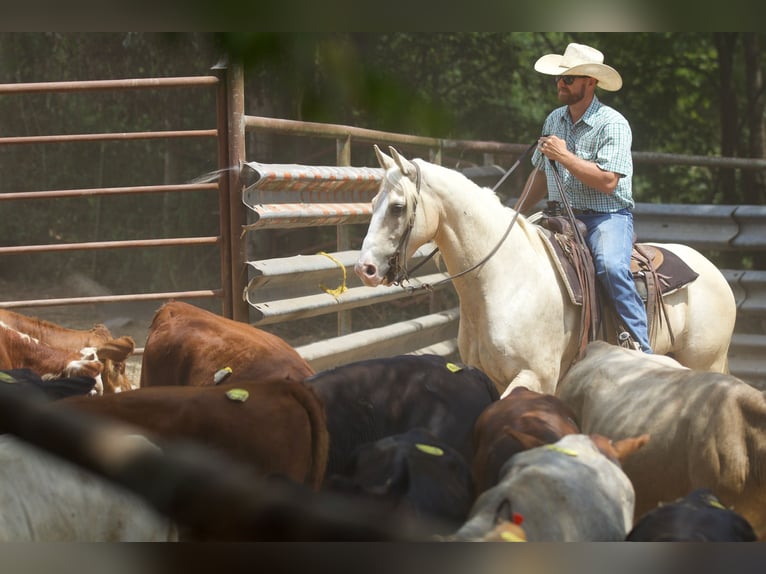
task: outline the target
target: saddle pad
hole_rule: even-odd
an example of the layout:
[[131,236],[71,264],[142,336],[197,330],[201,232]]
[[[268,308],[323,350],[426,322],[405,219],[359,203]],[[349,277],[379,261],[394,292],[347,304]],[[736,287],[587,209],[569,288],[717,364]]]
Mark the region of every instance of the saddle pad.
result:
[[[679,256],[665,248],[657,245],[649,245],[639,244],[645,251],[652,250],[658,250],[662,253],[661,262],[655,270],[660,280],[661,292],[664,295],[674,292],[694,281],[699,275],[684,262]],[[642,276],[640,276],[641,271],[639,268],[638,273],[634,273],[634,277],[639,293],[644,300],[646,300],[646,286]],[[656,256],[653,260],[657,261]]]
[[542,241],[549,253],[550,258],[552,262],[563,282],[572,304],[577,305],[582,305],[583,301],[583,292],[575,270],[568,258],[560,242],[563,236],[540,226],[536,226]]
[[[569,239],[560,234],[554,233],[537,225],[538,232],[564,284],[571,301],[575,305],[582,305],[582,289],[577,277],[576,272],[570,263],[562,243],[566,245]],[[662,257],[653,257],[653,261],[661,261],[660,265],[656,270],[660,278],[662,295],[671,293],[694,281],[699,276],[679,257],[662,246],[638,244],[646,251],[660,250]],[[640,269],[633,275],[639,294],[645,302],[647,298],[646,284]]]

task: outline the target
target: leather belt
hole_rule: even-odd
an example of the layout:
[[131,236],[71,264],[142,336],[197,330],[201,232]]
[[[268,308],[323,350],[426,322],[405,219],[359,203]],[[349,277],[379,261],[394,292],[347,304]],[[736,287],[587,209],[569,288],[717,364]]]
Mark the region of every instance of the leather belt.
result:
[[603,212],[591,209],[581,209],[573,208],[572,210],[573,214],[578,215],[602,215],[606,212]]

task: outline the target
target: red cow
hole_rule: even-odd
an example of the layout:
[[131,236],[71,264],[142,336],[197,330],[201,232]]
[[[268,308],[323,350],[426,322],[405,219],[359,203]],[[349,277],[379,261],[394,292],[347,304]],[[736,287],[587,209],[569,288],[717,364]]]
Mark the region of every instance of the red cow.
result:
[[546,444],[554,443],[566,435],[580,433],[573,411],[555,396],[536,392],[523,387],[516,387],[505,397],[487,407],[479,417],[474,428],[474,444],[475,454],[472,465],[472,474],[478,494],[498,483],[500,470],[509,458],[519,452]]
[[110,395],[69,397],[55,401],[52,405],[76,409],[132,425],[162,439],[187,439],[217,450],[238,461],[246,463],[265,475],[275,475],[318,488],[323,479],[328,455],[328,434],[324,410],[314,391],[300,382],[286,384],[282,381],[258,381],[229,382],[212,386],[162,386],[136,389],[130,392]]
[[173,385],[196,386],[213,385],[215,372],[228,367],[232,373],[230,381],[241,380],[259,380],[302,381],[314,372],[310,365],[283,339],[246,323],[235,321],[183,302],[173,301],[163,305],[154,316],[145,345],[140,376],[140,387],[147,387]]
[[67,328],[35,317],[31,317],[4,309],[0,309],[0,322],[13,329],[51,346],[73,351],[78,351],[85,347],[99,347],[114,338],[108,328],[102,324],[97,324],[88,330],[79,330]]
[[73,330],[42,320],[26,316],[6,310],[0,310],[0,370],[27,368],[46,378],[85,376],[97,378],[97,392],[117,392],[133,389],[125,373],[125,361],[133,353],[135,346],[133,338],[126,336],[114,340],[105,325],[97,325],[89,330]]

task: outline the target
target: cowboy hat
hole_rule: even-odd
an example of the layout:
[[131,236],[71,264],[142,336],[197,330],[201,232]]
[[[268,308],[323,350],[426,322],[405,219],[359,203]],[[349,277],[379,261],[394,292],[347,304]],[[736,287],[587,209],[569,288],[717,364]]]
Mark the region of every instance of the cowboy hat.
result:
[[609,91],[618,91],[622,86],[622,80],[620,75],[613,67],[603,64],[604,56],[599,50],[582,44],[570,43],[567,47],[563,55],[551,54],[543,56],[536,61],[534,69],[541,73],[551,75],[580,75],[594,77],[598,82],[598,86]]

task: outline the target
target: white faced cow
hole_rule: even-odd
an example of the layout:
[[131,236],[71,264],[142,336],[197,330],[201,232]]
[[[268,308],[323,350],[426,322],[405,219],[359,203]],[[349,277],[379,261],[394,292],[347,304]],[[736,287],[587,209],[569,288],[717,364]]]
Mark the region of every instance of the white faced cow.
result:
[[[579,434],[569,434],[555,443],[533,448],[513,455],[502,470],[500,482],[480,495],[474,504],[467,522],[454,535],[455,540],[482,540],[495,528],[499,517],[505,519],[507,514],[520,516],[527,541],[555,542],[622,541],[632,526],[634,505],[634,489],[617,461],[605,455],[590,436]],[[632,448],[640,448],[646,441],[646,436],[638,440],[631,440]],[[622,456],[628,456],[629,448]]]
[[[178,540],[177,528],[170,520],[162,516],[137,495],[71,463],[8,434],[0,435],[0,542],[154,542]],[[147,440],[137,435],[135,440]]]

